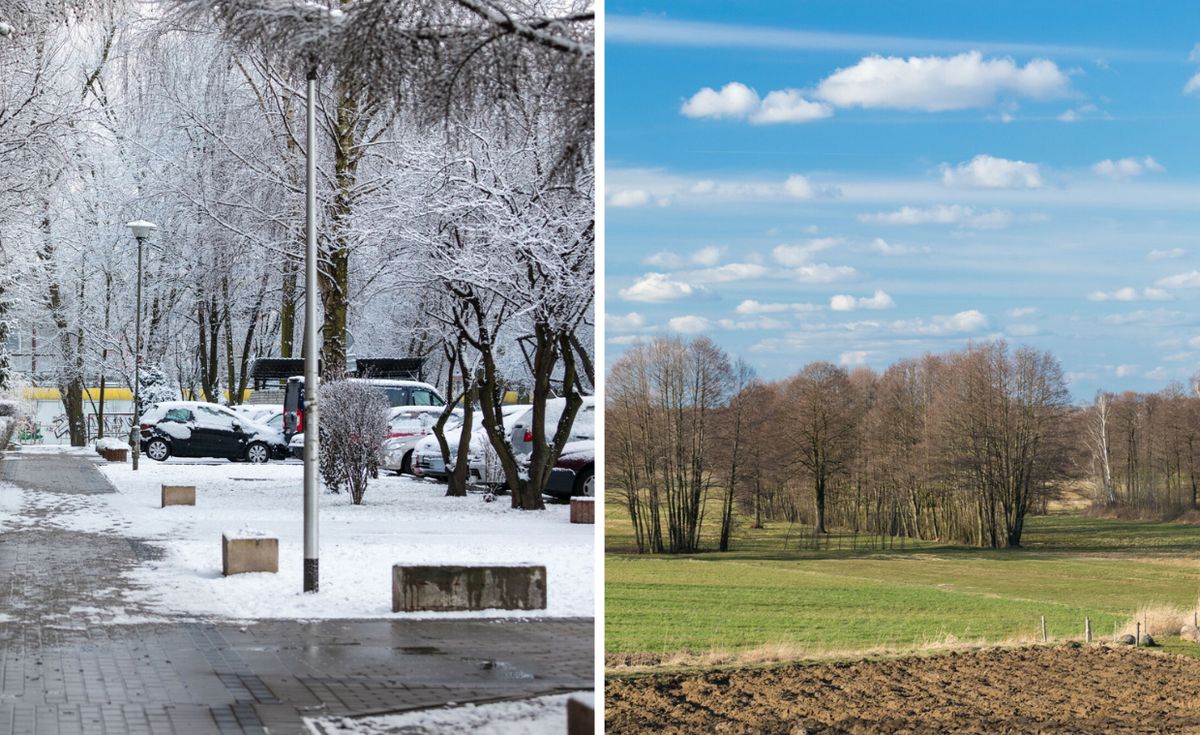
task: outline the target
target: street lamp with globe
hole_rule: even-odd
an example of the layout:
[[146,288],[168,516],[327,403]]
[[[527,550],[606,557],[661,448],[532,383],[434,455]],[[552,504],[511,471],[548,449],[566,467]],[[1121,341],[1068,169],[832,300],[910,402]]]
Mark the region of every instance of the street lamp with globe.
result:
[[144,243],[157,228],[155,224],[144,220],[138,220],[126,223],[138,244],[137,258],[134,372],[134,402],[130,433],[130,439],[132,454],[132,470],[138,470],[140,450],[140,386],[141,352],[142,276],[143,249]]

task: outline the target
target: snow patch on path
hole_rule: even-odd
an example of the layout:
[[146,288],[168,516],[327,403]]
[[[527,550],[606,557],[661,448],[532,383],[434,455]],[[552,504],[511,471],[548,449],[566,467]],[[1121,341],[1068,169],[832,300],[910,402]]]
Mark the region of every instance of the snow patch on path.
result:
[[[474,705],[452,706],[384,716],[353,719],[347,718],[305,719],[305,724],[312,735],[386,735],[396,733],[407,735],[459,735],[466,732],[475,735],[561,735],[566,729],[566,702],[572,695],[554,695],[523,700]],[[578,693],[590,698],[591,692]]]

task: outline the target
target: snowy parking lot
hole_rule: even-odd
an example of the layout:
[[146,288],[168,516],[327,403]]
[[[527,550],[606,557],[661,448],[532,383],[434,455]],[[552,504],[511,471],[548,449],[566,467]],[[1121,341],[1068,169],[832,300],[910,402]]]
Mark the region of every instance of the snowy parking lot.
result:
[[[590,616],[594,614],[593,570],[594,526],[569,524],[569,506],[550,505],[542,512],[513,511],[506,496],[488,504],[477,493],[464,498],[444,497],[445,485],[406,477],[383,476],[371,483],[362,506],[353,506],[348,495],[322,494],[320,520],[320,593],[302,594],[302,464],[291,462],[260,465],[178,460],[159,463],[144,461],[136,474],[128,464],[101,464],[100,469],[118,492],[113,494],[42,497],[9,486],[0,513],[15,503],[54,503],[54,512],[43,522],[71,530],[115,534],[147,541],[162,550],[162,559],[144,561],[128,573],[127,603],[163,615],[235,620],[405,617]],[[397,563],[524,563],[544,564],[547,568],[548,606],[543,612],[391,613],[391,566]],[[279,574],[221,575],[221,534],[250,528],[279,538]],[[160,508],[160,488],[164,484],[195,485],[197,505]]]

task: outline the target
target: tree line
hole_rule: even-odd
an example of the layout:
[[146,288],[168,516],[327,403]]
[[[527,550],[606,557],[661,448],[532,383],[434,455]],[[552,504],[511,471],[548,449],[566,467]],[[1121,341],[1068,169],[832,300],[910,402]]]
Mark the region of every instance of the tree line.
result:
[[1090,404],[1072,405],[1061,366],[1052,354],[999,341],[971,345],[963,350],[902,360],[881,372],[814,361],[781,381],[760,381],[743,361],[733,360],[708,339],[657,338],[630,348],[612,367],[607,386],[607,488],[623,501],[639,552],[684,553],[699,550],[706,520],[721,551],[731,548],[735,524],[782,522],[811,529],[818,536],[835,528],[857,533],[961,543],[991,548],[1020,546],[1027,519],[1074,484],[1091,492],[1094,505],[1165,513],[1196,507],[1200,441],[1200,397],[1176,385],[1154,394],[1100,394]]

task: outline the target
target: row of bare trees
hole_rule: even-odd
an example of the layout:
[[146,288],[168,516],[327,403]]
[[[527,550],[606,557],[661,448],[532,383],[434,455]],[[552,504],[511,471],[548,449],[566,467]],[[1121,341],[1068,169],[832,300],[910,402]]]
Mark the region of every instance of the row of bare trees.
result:
[[608,383],[607,487],[623,499],[633,525],[636,545],[642,552],[690,552],[699,548],[705,514],[710,508],[719,514],[718,548],[728,550],[739,516],[758,527],[770,521],[810,527],[815,535],[836,527],[862,533],[954,541],[989,547],[1020,546],[1026,516],[1086,464],[1061,367],[1050,354],[995,341],[956,352],[901,361],[880,374],[864,367],[851,371],[826,362],[811,363],[786,380],[763,383],[705,338],[690,341],[662,337],[633,347],[613,366]]
[[1110,508],[1120,506],[1161,515],[1171,515],[1198,507],[1198,470],[1200,466],[1200,395],[1175,384],[1155,393],[1099,393],[1083,418],[1083,430],[1096,488],[1096,503]]

